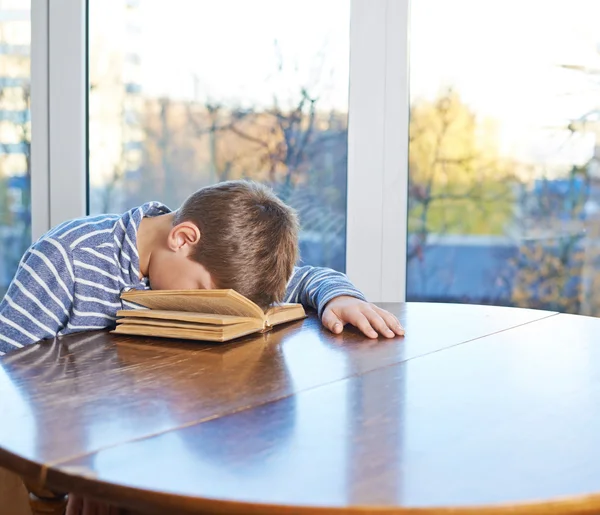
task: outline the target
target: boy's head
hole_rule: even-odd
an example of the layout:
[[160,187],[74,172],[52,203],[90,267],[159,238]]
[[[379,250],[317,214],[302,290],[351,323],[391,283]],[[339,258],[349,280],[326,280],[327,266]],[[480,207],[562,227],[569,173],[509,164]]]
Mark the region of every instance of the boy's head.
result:
[[[229,181],[200,189],[189,197],[174,215],[173,226],[169,234],[171,248],[184,248],[187,240],[186,258],[190,262],[178,261],[178,269],[167,271],[172,279],[178,275],[200,275],[198,282],[186,283],[191,288],[233,288],[262,307],[282,300],[298,256],[298,222],[295,212],[276,197],[270,189],[260,184],[248,181]],[[183,282],[172,280],[157,285],[159,289],[178,289]]]

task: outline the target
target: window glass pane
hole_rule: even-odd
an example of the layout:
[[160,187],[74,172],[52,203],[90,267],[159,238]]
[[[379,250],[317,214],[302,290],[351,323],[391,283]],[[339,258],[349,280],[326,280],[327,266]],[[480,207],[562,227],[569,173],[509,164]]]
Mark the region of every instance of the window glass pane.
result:
[[201,1],[197,0],[89,0],[90,49],[89,135],[90,213],[119,212],[149,200],[161,200],[174,209],[195,189],[226,179],[250,178],[270,184],[282,198],[298,210],[302,221],[301,248],[303,262],[345,270],[345,258],[349,28],[349,0],[254,0]]
[[600,33],[596,24],[600,14],[600,2],[593,0],[547,1],[537,0],[419,0],[412,3],[410,30],[411,49],[410,64],[409,232],[407,278],[407,298],[411,300],[452,301],[503,304],[600,315],[600,169],[598,159],[600,155]]
[[30,188],[30,136],[31,132],[30,121],[30,0],[0,0],[0,298],[4,295],[15,272],[20,258],[31,243]]

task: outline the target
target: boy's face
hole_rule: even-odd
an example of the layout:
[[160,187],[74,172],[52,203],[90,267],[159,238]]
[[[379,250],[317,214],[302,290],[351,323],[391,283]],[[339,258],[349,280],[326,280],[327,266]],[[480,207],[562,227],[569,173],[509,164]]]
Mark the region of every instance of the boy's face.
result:
[[164,239],[160,234],[151,247],[147,273],[151,288],[158,290],[180,290],[213,289],[217,288],[208,270],[201,264],[192,259],[195,247],[199,242],[201,237],[200,232],[195,224],[185,221],[171,228]]
[[210,274],[202,264],[194,261],[185,255],[185,253],[162,251],[154,254],[149,264],[148,273],[150,285],[152,289],[161,290],[181,290],[204,289],[215,289],[216,287],[212,279]]

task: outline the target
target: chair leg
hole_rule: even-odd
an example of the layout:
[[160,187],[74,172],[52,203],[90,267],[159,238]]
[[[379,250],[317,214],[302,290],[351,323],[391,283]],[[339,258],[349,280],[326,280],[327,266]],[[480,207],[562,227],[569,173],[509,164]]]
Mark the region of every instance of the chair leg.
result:
[[25,484],[29,493],[29,502],[32,515],[64,515],[66,510],[67,502],[67,498],[66,494],[57,493],[41,488],[26,481]]
[[[8,470],[0,467],[0,515],[65,515],[67,504],[67,495],[50,491],[39,487]],[[112,508],[110,513],[121,515],[141,515],[143,513],[126,509]]]

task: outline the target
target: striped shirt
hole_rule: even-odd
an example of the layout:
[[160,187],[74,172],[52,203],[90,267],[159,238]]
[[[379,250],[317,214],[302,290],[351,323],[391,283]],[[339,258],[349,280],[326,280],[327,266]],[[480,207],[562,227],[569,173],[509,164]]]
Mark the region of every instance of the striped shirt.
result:
[[[139,258],[137,247],[137,232],[142,219],[169,213],[170,209],[158,202],[149,202],[122,215],[99,215],[68,221],[52,229],[29,248],[21,260],[14,278],[0,305],[0,355],[40,340],[87,330],[96,330],[114,326],[118,309],[135,309],[136,306],[120,299],[121,292],[131,289],[149,289],[148,278],[140,279]],[[320,316],[327,302],[338,296],[347,294],[364,300],[363,294],[352,285],[344,274],[325,268],[305,266],[295,268],[287,289],[285,301],[302,303],[306,307],[317,309]]]

